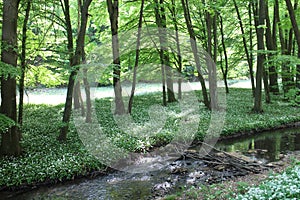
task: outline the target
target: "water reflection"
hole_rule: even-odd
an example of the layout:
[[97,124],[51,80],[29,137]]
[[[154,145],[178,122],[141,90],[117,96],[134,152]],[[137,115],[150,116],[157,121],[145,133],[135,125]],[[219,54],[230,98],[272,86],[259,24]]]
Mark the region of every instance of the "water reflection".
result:
[[245,155],[249,156],[252,160],[259,160],[263,162],[271,162],[280,160],[281,156],[289,151],[295,151],[300,150],[300,132],[299,128],[297,129],[288,129],[269,132],[264,133],[253,136],[238,138],[240,139],[232,139],[224,141],[218,143],[216,147],[221,150],[228,152],[241,152]]

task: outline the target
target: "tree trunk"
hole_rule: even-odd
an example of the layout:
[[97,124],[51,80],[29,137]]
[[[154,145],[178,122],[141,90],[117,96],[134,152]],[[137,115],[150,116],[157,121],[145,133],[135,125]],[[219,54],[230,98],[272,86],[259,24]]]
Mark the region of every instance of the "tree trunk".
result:
[[[281,53],[284,55],[291,55],[291,45],[290,45],[292,40],[293,34],[292,30],[284,30],[280,24],[278,28],[279,30],[279,36],[281,47]],[[293,88],[293,78],[291,75],[291,71],[288,62],[283,62],[281,67],[281,71],[282,83],[284,95],[289,91],[289,89]],[[278,15],[276,15],[278,23],[279,25],[281,22],[279,14],[279,4],[278,0],[275,0],[276,8],[276,13],[278,13]]]
[[250,78],[252,81],[253,78],[253,82],[251,81],[252,93],[253,91],[253,96],[254,98],[255,87],[253,65],[254,57],[254,53],[253,37],[252,18],[252,11],[251,7],[253,3],[251,0],[248,5],[249,24],[249,59],[248,64],[252,67],[249,67],[250,77]]
[[[210,108],[213,109],[218,109],[217,95],[216,90],[217,92],[216,73],[216,65],[215,65],[217,58],[217,51],[216,53],[217,48],[216,43],[217,45],[217,41],[216,18],[216,12],[213,17],[208,10],[207,10],[205,14],[207,33],[207,50],[208,54],[205,59],[206,59],[206,63],[208,71],[209,77],[209,84],[210,104]],[[214,53],[212,53],[213,51],[213,47],[212,40],[214,40]]]
[[[296,19],[295,12],[290,0],[285,0],[289,14],[293,29],[296,40],[298,47],[298,58],[300,58],[300,32]],[[297,65],[296,81],[296,85],[300,90],[300,64]],[[297,0],[295,3],[295,11],[297,7]]]
[[206,87],[204,79],[201,73],[201,67],[200,60],[198,55],[198,51],[195,34],[193,28],[188,5],[188,1],[186,0],[181,0],[183,9],[184,10],[184,14],[187,27],[190,37],[191,49],[192,47],[193,54],[195,61],[197,69],[198,75],[199,80],[202,88],[202,93],[204,101],[205,106],[210,109],[210,102],[208,96]]
[[85,116],[85,110],[83,101],[81,92],[80,83],[79,81],[76,81],[74,88],[73,95],[74,105],[74,109],[78,110],[79,108],[81,111],[81,115],[84,116]]
[[19,109],[18,122],[22,127],[23,119],[23,114],[24,88],[25,75],[26,67],[26,49],[27,31],[27,25],[28,23],[31,6],[31,0],[28,0],[27,3],[25,11],[25,15],[23,23],[22,32],[22,42],[21,59],[20,57],[21,63],[21,74],[19,84]]
[[[91,123],[92,121],[92,105],[91,98],[90,85],[88,81],[87,73],[88,69],[86,68],[84,68],[83,71],[83,81],[86,97],[86,118],[85,122],[87,123]],[[86,64],[86,59],[84,45],[83,48],[82,53],[83,51],[82,58],[82,63],[85,64]],[[82,104],[83,106],[83,103]]]
[[81,94],[79,93],[81,93],[80,90],[80,84],[78,81],[75,83],[73,95],[73,99],[74,109],[76,109],[77,110],[81,108],[80,99]]
[[136,85],[137,70],[139,62],[140,47],[141,33],[142,24],[143,16],[144,4],[144,0],[142,0],[140,10],[139,20],[138,25],[138,31],[137,36],[136,51],[135,60],[133,76],[133,80],[131,94],[129,99],[128,108],[128,112],[130,115],[132,111],[132,107],[133,101]]
[[87,123],[91,123],[92,121],[92,107],[91,100],[90,89],[90,85],[87,78],[87,69],[83,69],[83,77],[84,75],[83,79],[84,85],[86,96],[86,118],[85,122]]
[[265,25],[265,1],[263,0],[259,0],[258,19],[256,27],[257,33],[257,51],[258,49],[257,57],[257,64],[256,81],[256,85],[254,103],[254,112],[259,113],[263,112],[262,105],[262,81],[264,70],[264,52],[260,52],[264,50],[264,30],[263,26]]
[[[240,26],[241,31],[242,33],[243,43],[248,64],[249,68],[251,83],[253,95],[254,95],[255,88],[254,79],[253,65],[253,61],[251,60],[249,52],[245,35],[244,27],[239,10],[239,8],[236,2],[236,0],[233,0],[234,5],[237,15]],[[249,39],[252,40],[252,38]]]
[[125,114],[125,109],[123,100],[122,95],[122,91],[120,79],[121,74],[120,57],[119,46],[118,29],[119,5],[119,1],[117,0],[107,0],[107,5],[111,26],[112,42],[113,62],[113,82],[115,97],[115,114],[116,114],[120,115]]
[[170,10],[175,31],[176,48],[177,50],[177,59],[176,59],[178,66],[178,71],[180,75],[179,74],[178,83],[178,99],[182,99],[182,75],[181,77],[182,71],[182,58],[180,45],[179,34],[179,30],[176,17],[176,7],[175,0],[172,0],[172,6]]
[[[277,50],[276,39],[275,41],[276,35],[276,28],[277,24],[276,11],[278,9],[274,8],[273,27],[273,32],[272,29],[269,14],[268,7],[268,3],[266,0],[266,26],[267,24],[266,33],[266,42],[267,50],[271,51],[272,52],[268,54],[268,59],[271,60],[273,59],[275,52]],[[269,71],[269,77],[270,83],[269,88],[271,93],[272,92],[274,94],[279,94],[278,75],[276,68],[272,62],[270,62]],[[276,4],[274,4],[274,7],[276,7]],[[274,30],[275,28],[275,32]]]
[[[3,5],[2,38],[1,61],[13,67],[17,67],[17,30],[18,10],[19,0],[4,0]],[[16,81],[15,77],[8,75],[8,77],[1,77],[1,113],[5,115],[13,120],[17,123],[17,117],[16,94]],[[21,135],[16,126],[13,126],[5,132],[0,134],[2,135],[1,140],[0,155],[19,156],[21,153],[20,139]]]
[[164,69],[165,74],[166,78],[167,92],[168,102],[175,102],[176,100],[173,87],[173,78],[172,71],[170,67],[169,54],[168,56],[167,47],[167,36],[166,27],[167,29],[166,22],[166,18],[164,6],[164,0],[160,0],[158,3],[158,0],[154,0],[155,4],[156,4],[155,11],[155,17],[159,32],[160,50],[160,54],[161,64]]
[[229,93],[228,82],[227,83],[228,67],[229,67],[228,64],[228,59],[227,52],[226,48],[224,35],[223,20],[221,16],[220,17],[220,27],[222,46],[224,54],[225,62],[225,70],[221,64],[221,68],[223,76],[224,83],[225,85],[226,93]]
[[75,82],[75,81],[79,68],[78,66],[82,57],[82,52],[84,44],[85,39],[84,41],[86,31],[86,27],[88,18],[88,11],[90,4],[92,0],[85,0],[82,7],[81,16],[80,29],[77,37],[75,55],[73,52],[73,40],[71,23],[70,19],[69,2],[68,0],[64,0],[64,7],[62,3],[62,5],[64,12],[67,26],[68,48],[70,55],[70,66],[72,67],[77,66],[74,70],[73,68],[69,77],[69,81],[68,85],[66,101],[63,116],[63,121],[61,122],[65,123],[61,129],[59,137],[58,135],[58,140],[63,141],[67,139],[67,135],[68,131],[72,108],[72,98]]

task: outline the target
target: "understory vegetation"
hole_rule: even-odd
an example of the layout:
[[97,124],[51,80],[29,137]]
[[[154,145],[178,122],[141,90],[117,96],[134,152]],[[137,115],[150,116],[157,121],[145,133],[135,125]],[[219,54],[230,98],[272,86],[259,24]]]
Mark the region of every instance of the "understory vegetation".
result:
[[231,186],[225,185],[221,183],[210,185],[202,185],[198,187],[192,187],[185,191],[179,192],[177,194],[166,196],[163,200],[187,199],[191,199],[199,200],[197,199],[213,200],[218,199],[241,200],[272,200],[287,199],[291,199],[295,200],[300,198],[300,190],[298,186],[300,183],[300,162],[295,159],[291,166],[282,172],[278,173],[271,172],[266,179],[257,183],[253,184],[244,181],[235,183],[235,186]]
[[[57,142],[57,138],[60,129],[63,125],[61,121],[61,114],[63,111],[63,105],[52,106],[46,105],[26,105],[24,115],[22,144],[23,152],[22,156],[17,158],[11,157],[5,157],[0,160],[0,189],[20,187],[24,185],[46,182],[52,183],[65,180],[71,180],[78,176],[84,176],[96,171],[104,171],[106,167],[85,148],[76,130],[75,123],[71,124],[68,140],[63,143]],[[265,113],[259,114],[255,114],[251,111],[253,100],[249,89],[231,89],[231,93],[227,95],[226,115],[224,127],[221,135],[225,137],[238,133],[268,129],[282,125],[295,122],[300,121],[299,107],[292,107],[289,102],[283,101],[282,97],[273,96],[271,104],[264,104]],[[169,104],[165,109],[168,117],[163,125],[162,129],[154,134],[145,134],[144,137],[134,135],[139,133],[139,129],[133,130],[130,133],[120,129],[112,115],[111,102],[111,98],[97,99],[95,105],[96,114],[105,134],[114,144],[130,151],[141,152],[151,150],[152,147],[163,145],[171,140],[178,128],[179,114],[181,111],[176,103]],[[133,118],[136,124],[142,124],[151,120],[148,111],[150,107],[160,104],[160,93],[150,93],[135,97],[133,112]],[[210,111],[206,109],[204,105],[200,104],[199,110],[201,120],[195,137],[198,141],[203,139],[210,123]],[[154,112],[162,112],[158,109],[154,109]],[[157,115],[151,113],[152,117]]]
[[255,187],[248,188],[246,193],[244,194],[240,194],[234,199],[241,200],[258,199],[262,200],[279,199],[299,199],[300,197],[300,188],[298,187],[300,184],[300,167],[299,162],[297,165],[288,169],[284,172],[281,174],[274,174],[269,176],[268,179],[263,182],[259,185]]

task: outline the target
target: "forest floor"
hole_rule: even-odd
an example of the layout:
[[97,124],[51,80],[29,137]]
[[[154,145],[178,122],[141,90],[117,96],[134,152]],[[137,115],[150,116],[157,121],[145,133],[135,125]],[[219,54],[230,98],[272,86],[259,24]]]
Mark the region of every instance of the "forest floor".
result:
[[[56,139],[61,125],[61,118],[63,110],[63,105],[41,105],[31,104],[25,106],[22,144],[23,150],[23,155],[18,158],[8,158],[0,159],[0,190],[5,190],[10,189],[14,190],[44,184],[52,184],[85,176],[94,176],[102,174],[106,169],[95,156],[92,155],[85,147],[79,137],[74,124],[71,125],[68,140],[64,143],[59,143]],[[284,101],[281,96],[272,96],[272,104],[263,104],[264,109],[264,113],[260,114],[256,114],[251,112],[253,101],[250,89],[240,89],[232,88],[227,96],[227,109],[225,121],[221,136],[225,138],[233,135],[250,134],[259,132],[263,130],[270,130],[300,121],[299,108],[291,106],[288,102]],[[178,124],[178,114],[177,103],[169,104],[165,111],[170,111],[169,120],[164,121],[166,125],[161,134],[156,134],[155,137],[144,137],[146,138],[132,137],[137,133],[128,134],[117,126],[113,117],[111,107],[112,98],[104,98],[96,101],[95,107],[99,122],[104,125],[103,129],[115,144],[130,151],[148,151],[152,147],[169,142],[172,135]],[[144,123],[150,120],[148,111],[152,106],[161,104],[161,93],[156,93],[142,95],[138,95],[135,100],[135,104],[136,108],[133,113],[133,117],[139,122]],[[210,117],[211,113],[202,105],[200,105],[201,122],[195,137],[199,140],[203,139],[210,124]],[[158,108],[153,114],[154,117],[159,115],[161,111]]]

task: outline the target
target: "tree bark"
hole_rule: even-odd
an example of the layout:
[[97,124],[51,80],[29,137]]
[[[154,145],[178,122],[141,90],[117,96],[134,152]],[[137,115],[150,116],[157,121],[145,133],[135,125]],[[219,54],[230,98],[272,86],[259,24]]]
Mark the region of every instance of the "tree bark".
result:
[[22,47],[20,61],[21,59],[21,74],[19,84],[19,105],[18,122],[21,127],[23,122],[23,117],[24,91],[25,72],[26,70],[26,50],[27,32],[27,26],[29,18],[31,7],[31,0],[28,0],[26,5],[24,21],[23,20],[22,35]]
[[74,109],[78,110],[79,108],[81,111],[81,115],[84,116],[85,116],[85,110],[83,101],[81,92],[80,83],[79,81],[76,81],[74,88],[73,95],[74,105]]
[[58,136],[58,140],[63,141],[67,139],[67,135],[68,131],[72,108],[72,97],[74,89],[75,81],[79,69],[79,65],[81,61],[85,35],[88,18],[88,11],[90,4],[92,0],[85,0],[82,7],[81,16],[80,29],[77,37],[75,55],[73,52],[73,40],[71,23],[69,7],[69,2],[68,0],[64,0],[64,7],[62,2],[62,6],[64,11],[67,27],[68,47],[70,58],[70,66],[73,68],[69,77],[69,81],[68,85],[66,101],[63,115],[63,119],[62,121],[64,125],[63,126],[60,131],[60,135]]
[[[19,0],[3,0],[3,10],[2,33],[2,38],[1,61],[13,67],[17,67],[17,28],[18,12]],[[5,115],[13,120],[17,123],[17,117],[16,94],[16,79],[10,75],[7,77],[1,77],[1,113]],[[0,133],[2,134],[1,140],[0,155],[19,156],[21,153],[20,139],[21,135],[17,127],[14,126],[10,128],[4,133]]]
[[257,26],[256,24],[257,34],[257,51],[258,49],[257,58],[257,64],[256,81],[256,85],[254,103],[254,109],[253,107],[254,112],[259,113],[263,112],[262,103],[262,81],[264,70],[264,53],[262,52],[264,49],[264,28],[261,26],[265,25],[265,1],[263,0],[259,0],[258,17]]
[[138,25],[138,31],[137,36],[136,49],[135,62],[134,66],[133,79],[132,88],[129,100],[128,107],[128,112],[130,115],[132,111],[132,107],[133,101],[136,85],[137,70],[139,62],[140,46],[142,22],[143,18],[144,2],[144,0],[142,0],[140,10],[139,20]]
[[194,59],[196,64],[198,75],[199,80],[202,88],[202,93],[204,101],[205,106],[210,109],[210,102],[208,96],[207,90],[206,88],[205,81],[201,73],[201,66],[200,62],[198,49],[196,41],[196,39],[192,23],[189,10],[188,1],[186,0],[181,0],[182,5],[184,12],[185,19],[187,28],[189,33],[191,46],[193,53]]
[[118,29],[119,5],[119,1],[117,0],[107,0],[107,8],[108,10],[111,27],[112,41],[113,63],[113,82],[115,97],[115,114],[116,114],[120,115],[125,114],[125,109],[123,100],[122,95],[122,90],[120,80],[121,73],[120,58],[119,46]]

